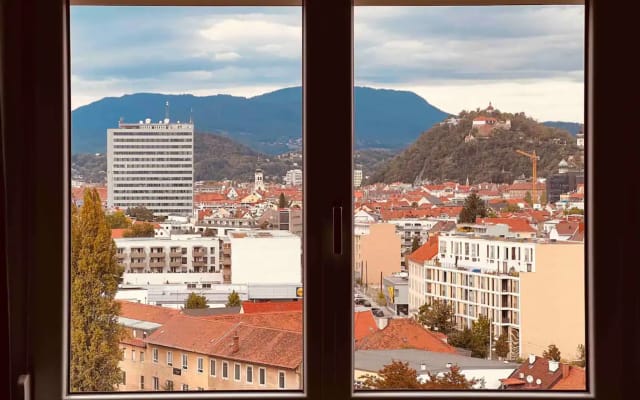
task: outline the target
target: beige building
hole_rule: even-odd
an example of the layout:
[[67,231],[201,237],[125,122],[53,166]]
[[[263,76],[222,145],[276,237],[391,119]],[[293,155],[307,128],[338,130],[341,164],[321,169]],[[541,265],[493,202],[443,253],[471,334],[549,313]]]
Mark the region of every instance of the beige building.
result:
[[382,223],[373,223],[368,226],[368,230],[359,234],[354,235],[354,253],[355,262],[354,266],[357,278],[361,276],[363,284],[368,283],[369,286],[379,287],[381,283],[381,274],[385,277],[401,270],[401,241],[396,232],[396,227],[394,224]]

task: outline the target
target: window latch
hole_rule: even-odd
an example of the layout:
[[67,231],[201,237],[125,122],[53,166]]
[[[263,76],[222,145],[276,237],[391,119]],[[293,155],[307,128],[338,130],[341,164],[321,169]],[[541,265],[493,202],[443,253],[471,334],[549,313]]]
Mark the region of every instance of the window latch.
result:
[[342,255],[342,211],[343,207],[339,206],[340,207],[332,207],[333,215],[333,251],[334,255]]
[[31,391],[30,374],[23,374],[18,377],[18,384],[22,386],[24,395],[24,400],[31,400]]

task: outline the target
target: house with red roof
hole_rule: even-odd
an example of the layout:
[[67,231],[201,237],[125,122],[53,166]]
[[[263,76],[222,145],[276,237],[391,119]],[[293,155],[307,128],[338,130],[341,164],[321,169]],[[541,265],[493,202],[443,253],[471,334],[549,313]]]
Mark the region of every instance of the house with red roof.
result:
[[586,373],[585,369],[557,361],[550,360],[540,357],[531,354],[528,359],[521,365],[508,377],[501,380],[503,390],[524,390],[528,391],[541,390],[586,391]]

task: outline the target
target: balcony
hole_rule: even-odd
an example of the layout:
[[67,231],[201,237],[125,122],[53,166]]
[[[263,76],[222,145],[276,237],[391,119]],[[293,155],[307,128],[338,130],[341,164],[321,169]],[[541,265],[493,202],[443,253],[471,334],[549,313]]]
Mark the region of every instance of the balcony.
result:
[[207,264],[203,261],[195,261],[195,259],[192,263],[193,267],[203,267]]
[[116,258],[119,260],[125,259],[126,255],[125,253],[116,253]]
[[154,251],[152,250],[150,254],[151,257],[159,257],[163,258],[167,255],[166,254],[164,250],[157,251]]
[[181,257],[182,255],[182,254],[181,250],[174,250],[172,249],[169,254],[170,257]]
[[172,267],[181,267],[182,265],[181,261],[171,261],[170,263],[169,261],[169,266]]
[[130,266],[131,269],[144,269],[146,267],[146,263],[131,263]]
[[146,258],[146,252],[142,251],[138,251],[134,252],[132,251],[130,255],[131,258],[134,259]]
[[198,249],[194,248],[192,253],[193,257],[202,257],[206,256],[206,250],[201,248]]
[[152,268],[162,268],[166,266],[166,262],[164,261],[158,261],[154,262],[150,262],[149,265]]

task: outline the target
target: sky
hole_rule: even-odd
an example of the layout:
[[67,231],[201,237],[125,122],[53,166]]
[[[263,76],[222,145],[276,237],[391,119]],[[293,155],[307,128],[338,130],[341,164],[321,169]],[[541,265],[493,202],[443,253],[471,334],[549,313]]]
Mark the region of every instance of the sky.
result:
[[[435,106],[449,113],[486,107],[489,103],[504,112],[524,112],[540,121],[554,120],[584,122],[584,6],[495,6],[490,7],[356,7],[354,15],[354,77],[356,85],[413,91]],[[228,94],[249,97],[286,87],[301,85],[302,63],[302,12],[300,7],[111,7],[73,6],[71,10],[71,76],[73,109],[105,97],[140,92],[150,92],[170,94],[189,93],[196,95]]]

